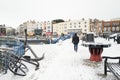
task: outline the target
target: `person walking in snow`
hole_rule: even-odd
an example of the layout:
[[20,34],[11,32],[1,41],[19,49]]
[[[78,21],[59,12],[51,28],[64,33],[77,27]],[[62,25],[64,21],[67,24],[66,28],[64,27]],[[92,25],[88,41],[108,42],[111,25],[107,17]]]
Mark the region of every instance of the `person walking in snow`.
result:
[[78,38],[77,34],[76,32],[72,38],[72,42],[74,45],[74,51],[76,51],[76,53],[78,49],[79,37]]

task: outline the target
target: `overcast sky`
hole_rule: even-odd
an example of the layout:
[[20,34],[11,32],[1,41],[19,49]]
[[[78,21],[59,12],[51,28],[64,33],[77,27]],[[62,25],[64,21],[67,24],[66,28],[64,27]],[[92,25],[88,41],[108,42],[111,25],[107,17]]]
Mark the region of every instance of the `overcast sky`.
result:
[[29,20],[42,21],[49,21],[55,19],[62,19],[66,20],[70,19],[74,20],[75,19],[79,19],[86,18],[84,19],[93,18],[93,19],[96,18],[102,20],[108,20],[114,18],[119,18],[120,16],[120,0],[0,0],[0,24],[3,24],[14,27],[17,27],[25,21]]

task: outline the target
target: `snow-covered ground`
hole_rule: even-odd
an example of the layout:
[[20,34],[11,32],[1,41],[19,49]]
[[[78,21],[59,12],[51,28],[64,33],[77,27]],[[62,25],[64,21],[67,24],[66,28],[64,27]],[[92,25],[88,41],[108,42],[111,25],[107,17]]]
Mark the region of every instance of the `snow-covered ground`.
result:
[[[40,69],[36,71],[33,69],[35,68],[33,65],[25,63],[29,69],[29,73],[28,71],[27,76],[19,76],[15,75],[8,70],[8,73],[6,74],[0,74],[0,80],[116,80],[113,74],[109,72],[107,76],[104,76],[104,60],[100,61],[102,62],[97,62],[91,61],[89,60],[90,54],[88,48],[81,45],[82,41],[80,41],[78,50],[77,54],[73,49],[73,45],[71,41],[71,39],[69,39],[62,42],[61,40],[59,43],[55,44],[36,45],[30,45],[35,52],[38,56],[42,56],[43,53],[45,53],[45,58],[39,62],[40,64]],[[111,43],[111,47],[107,48],[104,48],[102,55],[103,56],[120,56],[119,49],[120,51],[120,44],[114,43],[113,40],[110,40],[109,43]],[[108,42],[104,39],[102,38],[96,38],[95,41],[99,41],[103,43],[104,43]],[[26,54],[30,54],[29,50]]]

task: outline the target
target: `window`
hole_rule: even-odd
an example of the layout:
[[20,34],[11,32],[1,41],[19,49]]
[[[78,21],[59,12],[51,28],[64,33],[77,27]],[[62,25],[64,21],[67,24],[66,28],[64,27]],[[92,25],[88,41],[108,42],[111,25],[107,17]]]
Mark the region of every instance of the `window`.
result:
[[119,27],[116,27],[116,30],[119,31]]
[[64,28],[67,29],[66,25]]
[[49,32],[50,32],[50,30],[46,31]]
[[104,31],[106,31],[107,30],[105,26]]
[[46,27],[49,28],[50,28],[50,26]]
[[115,27],[112,27],[112,31],[115,31]]

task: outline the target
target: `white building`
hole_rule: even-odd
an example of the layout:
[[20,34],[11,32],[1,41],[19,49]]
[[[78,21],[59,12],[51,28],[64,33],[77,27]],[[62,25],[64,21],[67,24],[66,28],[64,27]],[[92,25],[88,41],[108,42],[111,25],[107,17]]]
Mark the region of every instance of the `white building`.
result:
[[47,36],[52,35],[52,22],[50,21],[46,21],[46,35],[49,35]]
[[63,34],[67,34],[68,33],[67,28],[67,24],[69,23],[65,22],[63,22],[59,23],[53,24],[53,35],[61,35],[63,32]]
[[29,36],[33,36],[34,34],[34,30],[37,29],[41,29],[40,23],[38,22],[33,21],[35,20],[31,21],[32,20],[25,22],[19,26],[17,30],[19,34],[20,33],[22,35],[24,35],[24,29],[28,28],[27,29],[27,33]]
[[85,33],[90,32],[90,22],[91,24],[90,19],[86,20],[84,19],[80,19],[82,20],[72,20],[66,21],[61,23],[53,24],[53,34],[56,34],[61,35],[63,32],[63,34],[67,34],[71,32],[76,32],[80,34],[81,33]]

